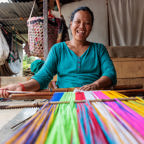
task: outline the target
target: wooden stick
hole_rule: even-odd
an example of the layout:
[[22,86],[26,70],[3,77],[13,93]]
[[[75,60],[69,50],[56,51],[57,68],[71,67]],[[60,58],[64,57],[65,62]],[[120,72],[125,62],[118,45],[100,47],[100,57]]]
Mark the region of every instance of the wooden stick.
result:
[[[77,103],[86,103],[87,101],[92,102],[109,102],[116,101],[116,99],[120,100],[121,101],[138,100],[136,99],[138,98],[132,97],[130,98],[122,98],[110,99],[101,99],[87,100],[76,100],[72,102]],[[7,109],[22,108],[36,107],[40,107],[44,105],[46,103],[44,102],[42,103],[31,104],[23,105],[12,105],[14,106],[10,105],[12,106],[4,105],[0,106],[0,109]],[[71,102],[69,101],[50,101],[49,103],[50,105],[55,104],[68,104]]]
[[13,126],[10,128],[12,129],[16,128],[18,126],[31,118],[33,116],[31,116],[27,118]]
[[[52,92],[47,91],[49,90],[43,90],[45,91],[35,92],[31,92],[25,91],[27,92],[19,91],[8,91],[10,94],[11,92],[10,99],[20,100],[27,99],[49,99],[53,96],[54,92],[54,91]],[[133,96],[144,95],[144,89],[132,89],[128,90],[115,90],[115,91],[123,94],[129,96]],[[70,91],[74,90],[74,88],[67,88],[65,89],[56,89],[55,88],[55,92]]]
[[[18,93],[17,91],[16,94],[11,94],[10,99],[20,100],[29,99],[46,99],[50,100],[54,93],[55,92],[50,92],[44,91],[46,92],[30,92],[22,94],[18,94]],[[136,96],[140,95],[140,96],[144,95],[144,89],[135,89],[131,90],[115,90],[116,92],[120,92],[118,93],[124,94],[128,96]],[[11,93],[15,93],[15,92],[13,92]]]
[[76,89],[74,88],[60,88],[54,89],[50,88],[50,89],[41,90],[40,92],[72,92]]
[[19,93],[15,94],[11,94],[9,98],[11,99],[18,100],[33,99],[49,99],[47,100],[51,99],[54,93],[55,92],[30,92],[32,93],[18,94]]
[[17,105],[2,105],[1,104],[0,109],[11,109],[24,108],[33,108],[31,107],[35,108],[33,107],[39,107],[43,106],[44,103],[38,103],[36,104],[31,104]]
[[7,91],[11,94],[9,98],[12,99],[18,100],[29,99],[49,99],[47,100],[51,99],[52,95],[53,97],[54,92],[71,92],[76,88],[57,88],[59,89],[44,90],[37,92],[23,91]]
[[142,89],[143,87],[143,85],[141,84],[135,84],[131,85],[119,85],[113,86],[113,90],[122,90],[135,89]]
[[118,92],[128,96],[144,96],[144,89],[132,89],[130,90],[116,90],[116,92]]
[[8,91],[8,93],[13,94],[32,94],[30,93],[36,94],[40,93],[44,92],[42,93],[47,92],[53,92],[51,93],[58,92],[73,92],[75,88],[58,88],[56,89],[47,89],[36,92],[30,91]]
[[24,18],[21,17],[19,18],[7,18],[9,19],[5,18],[1,18],[0,21],[20,21],[24,20],[27,21],[29,19],[26,17],[22,17]]
[[27,91],[8,91],[8,93],[13,94],[28,94],[33,93],[35,92]]
[[[120,100],[121,101],[126,101],[133,100],[137,100],[137,98],[133,97],[129,98],[122,98],[108,99],[101,99],[87,100],[75,100],[74,103],[86,103],[87,101],[92,102],[109,102],[116,101],[116,99]],[[57,101],[55,102],[49,102],[49,104],[67,104],[71,102],[69,101],[58,101],[60,102]]]

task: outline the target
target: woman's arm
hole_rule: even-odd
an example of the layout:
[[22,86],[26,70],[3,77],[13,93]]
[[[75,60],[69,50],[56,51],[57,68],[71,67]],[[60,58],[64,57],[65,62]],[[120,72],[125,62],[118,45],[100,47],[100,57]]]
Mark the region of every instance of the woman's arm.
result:
[[27,81],[21,84],[25,85],[24,86],[25,91],[36,91],[40,89],[40,85],[36,80],[32,79],[28,81]]
[[37,81],[40,85],[40,89],[44,89],[47,88],[49,83],[52,79],[55,74],[56,76],[57,70],[58,59],[59,49],[60,48],[59,45],[61,44],[55,44],[51,49],[45,62],[41,69],[33,76],[32,77],[31,79],[33,79]]
[[8,91],[36,91],[40,89],[40,85],[36,80],[32,79],[30,80],[22,83],[16,84],[12,84],[2,88],[0,88],[0,97],[4,98],[8,98],[10,94]]
[[90,84],[86,85],[84,85],[84,86],[79,89],[81,90],[91,90],[104,89],[116,84],[117,80],[116,76],[116,72],[112,61],[111,60],[107,51],[104,45],[100,44],[99,43],[98,51],[100,66],[101,71],[101,75],[99,79]]
[[34,75],[31,79],[31,80],[24,82],[20,84],[15,84],[9,85],[5,87],[0,89],[0,97],[8,98],[9,96],[8,90],[9,91],[35,91],[46,88],[53,77],[53,75],[55,75],[57,71],[57,54],[55,49],[57,48],[57,45],[56,45],[52,47],[46,60],[46,61],[42,67],[39,71],[39,72]]

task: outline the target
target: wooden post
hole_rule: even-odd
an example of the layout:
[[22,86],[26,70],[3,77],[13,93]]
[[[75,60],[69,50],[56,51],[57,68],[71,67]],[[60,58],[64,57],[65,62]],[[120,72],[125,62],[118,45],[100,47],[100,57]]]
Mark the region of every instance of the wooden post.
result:
[[44,58],[45,60],[48,54],[48,0],[43,0],[43,15],[44,19],[43,32],[43,39],[44,53]]
[[110,37],[110,30],[109,17],[108,4],[108,0],[106,0],[106,4],[107,14],[107,19],[108,31],[108,46],[112,45],[111,44]]

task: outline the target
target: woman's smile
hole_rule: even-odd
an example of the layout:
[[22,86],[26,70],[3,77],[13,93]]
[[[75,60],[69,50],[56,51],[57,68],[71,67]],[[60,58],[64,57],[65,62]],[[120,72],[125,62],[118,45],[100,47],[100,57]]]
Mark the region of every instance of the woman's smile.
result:
[[76,31],[76,32],[79,37],[83,37],[85,35],[85,31],[79,30]]
[[91,15],[90,16],[89,12],[85,11],[80,11],[76,13],[74,17],[74,19],[71,23],[71,29],[73,37],[75,40],[86,41],[86,39],[90,33],[92,28]]

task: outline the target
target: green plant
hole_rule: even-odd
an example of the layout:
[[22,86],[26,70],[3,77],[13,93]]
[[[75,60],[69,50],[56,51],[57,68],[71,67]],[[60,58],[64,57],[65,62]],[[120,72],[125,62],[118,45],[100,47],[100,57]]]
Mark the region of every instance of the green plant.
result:
[[31,63],[38,58],[33,56],[29,57],[26,55],[24,55],[23,58],[23,70],[25,70],[29,68],[30,68]]

